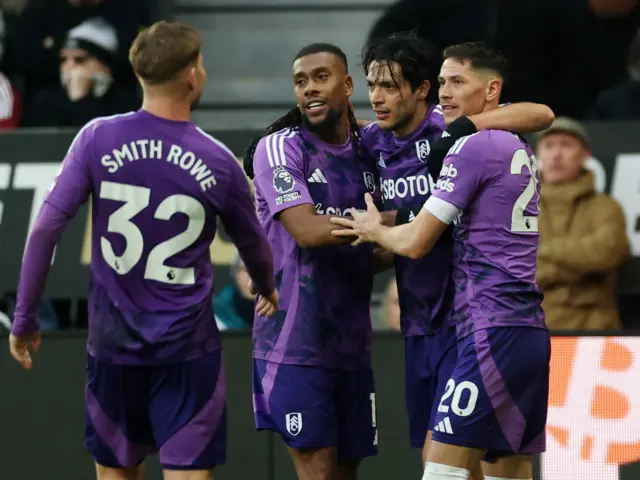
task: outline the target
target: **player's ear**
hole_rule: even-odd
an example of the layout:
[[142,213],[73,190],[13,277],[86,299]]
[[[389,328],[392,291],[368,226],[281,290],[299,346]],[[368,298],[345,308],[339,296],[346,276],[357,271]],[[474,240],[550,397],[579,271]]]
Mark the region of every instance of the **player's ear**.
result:
[[431,86],[430,82],[427,79],[420,84],[416,90],[417,96],[419,100],[426,100],[427,97],[429,93]]
[[193,66],[188,70],[187,75],[187,83],[189,87],[190,90],[196,90],[198,85],[197,84],[197,70],[195,66]]
[[345,80],[345,90],[347,97],[348,97],[352,96],[353,92],[353,80],[351,76],[352,75],[346,75]]
[[499,99],[502,89],[502,80],[498,78],[495,78],[488,81],[486,89],[486,98],[487,102],[491,102]]

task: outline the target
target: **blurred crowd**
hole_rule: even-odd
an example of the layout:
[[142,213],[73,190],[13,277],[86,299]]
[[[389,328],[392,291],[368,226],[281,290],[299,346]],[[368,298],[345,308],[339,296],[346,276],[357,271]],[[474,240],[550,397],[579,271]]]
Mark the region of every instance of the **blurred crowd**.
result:
[[78,127],[96,117],[114,114],[136,109],[140,106],[137,83],[128,62],[128,48],[140,29],[151,24],[151,1],[145,0],[0,0],[0,128],[33,127]]

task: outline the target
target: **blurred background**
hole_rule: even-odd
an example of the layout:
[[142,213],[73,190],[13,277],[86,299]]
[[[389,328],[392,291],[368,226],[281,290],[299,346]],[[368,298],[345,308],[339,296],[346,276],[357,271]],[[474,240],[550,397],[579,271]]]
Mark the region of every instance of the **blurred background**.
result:
[[[193,121],[241,155],[249,140],[294,105],[290,72],[292,57],[307,42],[333,42],[347,53],[355,85],[354,104],[359,118],[372,119],[359,54],[366,40],[415,29],[439,48],[465,41],[484,40],[503,52],[512,67],[503,100],[547,103],[559,117],[551,130],[532,137],[543,176],[540,222],[539,286],[544,290],[548,324],[555,334],[549,421],[550,452],[544,456],[535,477],[556,480],[640,478],[640,415],[640,319],[640,8],[637,0],[9,0],[0,0],[0,274],[0,332],[10,328],[21,258],[27,233],[76,130],[92,118],[138,109],[142,98],[127,59],[128,47],[140,29],[160,19],[176,20],[198,27],[204,36],[204,60],[210,78]],[[0,455],[17,469],[4,478],[91,478],[90,462],[82,448],[84,340],[90,233],[86,206],[71,223],[57,249],[39,317],[46,333],[41,363],[28,376],[11,363],[5,348],[0,350],[0,411],[12,411],[0,433]],[[277,438],[253,432],[250,399],[250,337],[253,299],[245,287],[247,272],[222,228],[210,250],[216,270],[214,303],[218,325],[225,333],[230,398],[243,407],[230,411],[230,459],[219,478],[294,478]],[[368,477],[418,478],[419,462],[408,450],[402,391],[403,357],[396,286],[391,272],[377,276],[371,314],[378,334],[373,348],[379,401],[381,456],[365,465]],[[253,456],[242,453],[251,440]]]

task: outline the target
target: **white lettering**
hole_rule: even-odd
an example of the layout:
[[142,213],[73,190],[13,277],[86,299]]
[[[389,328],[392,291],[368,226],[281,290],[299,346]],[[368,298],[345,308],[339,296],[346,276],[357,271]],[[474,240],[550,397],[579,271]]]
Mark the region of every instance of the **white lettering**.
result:
[[149,158],[151,159],[160,160],[162,157],[162,141],[160,140],[150,140],[150,151]]
[[168,161],[166,162],[172,162],[176,165],[180,164],[179,163],[179,159],[182,153],[182,149],[181,147],[176,145],[172,145],[166,160]]
[[196,160],[195,154],[189,151],[184,153],[180,159],[180,167],[184,169],[184,170],[188,170],[192,167]]
[[117,162],[114,161],[110,155],[106,154],[101,158],[101,164],[107,168],[108,173],[114,173],[118,170],[119,166]]
[[412,198],[418,196],[426,196],[433,188],[433,181],[428,175],[413,175],[405,178],[389,179],[385,179],[381,181],[381,187],[383,198],[386,200],[390,200],[396,198]]
[[123,166],[123,158],[129,161],[133,161],[133,157],[128,145],[124,144],[119,151],[118,149],[113,149],[113,156],[120,166]]

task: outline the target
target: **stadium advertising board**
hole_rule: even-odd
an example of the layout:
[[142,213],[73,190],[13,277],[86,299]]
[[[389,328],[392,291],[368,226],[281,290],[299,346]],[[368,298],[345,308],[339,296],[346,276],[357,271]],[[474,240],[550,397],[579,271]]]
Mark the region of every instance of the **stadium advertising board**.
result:
[[[0,259],[4,274],[0,278],[0,294],[15,289],[27,233],[35,220],[39,208],[73,137],[73,132],[18,132],[0,134],[0,150],[4,153],[0,159]],[[598,189],[608,192],[622,204],[627,218],[627,231],[632,244],[634,258],[624,270],[620,284],[623,291],[640,292],[640,134],[640,123],[588,124],[588,130],[592,140],[593,156],[588,166],[595,172]],[[47,289],[47,294],[58,297],[85,297],[87,285],[87,266],[90,261],[88,211],[85,207],[67,230],[58,247]],[[212,248],[212,261],[218,266],[216,282],[217,288],[228,281],[228,266],[234,250],[222,228]],[[210,132],[229,145],[239,156],[248,142],[257,133],[252,131]]]
[[595,336],[579,337],[559,336],[552,339],[551,379],[547,433],[547,452],[542,456],[540,470],[542,480],[628,480],[640,478],[640,452],[640,348],[640,337],[607,337]]

